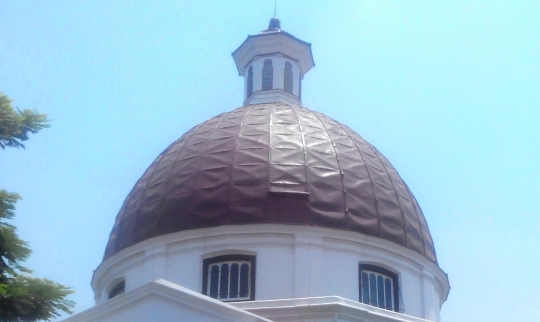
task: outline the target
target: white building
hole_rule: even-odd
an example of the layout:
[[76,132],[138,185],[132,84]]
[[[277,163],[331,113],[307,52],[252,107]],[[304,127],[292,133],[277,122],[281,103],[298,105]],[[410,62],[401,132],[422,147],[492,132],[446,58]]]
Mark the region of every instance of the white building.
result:
[[411,192],[387,159],[375,148],[346,126],[321,114],[301,107],[301,83],[304,76],[314,65],[311,45],[282,30],[278,18],[272,18],[268,29],[248,38],[232,55],[239,73],[245,80],[243,106],[215,117],[194,127],[160,154],[135,185],[120,210],[110,236],[103,260],[91,279],[97,305],[64,321],[406,321],[440,321],[439,312],[450,290],[447,276],[438,265],[434,247],[423,213]]

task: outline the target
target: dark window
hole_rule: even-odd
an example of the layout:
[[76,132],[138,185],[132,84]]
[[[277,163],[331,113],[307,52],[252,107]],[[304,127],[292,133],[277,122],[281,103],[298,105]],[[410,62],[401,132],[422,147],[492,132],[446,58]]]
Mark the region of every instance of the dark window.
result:
[[109,297],[107,298],[111,299],[125,292],[125,280],[123,280],[119,282],[109,291]]
[[239,264],[234,262],[231,266],[230,275],[230,298],[238,298],[239,290],[239,280],[241,280],[240,276],[239,275]]
[[209,296],[215,298],[217,298],[218,294],[219,272],[219,267],[218,265],[214,265],[211,269],[210,283],[209,292]]
[[253,68],[252,65],[249,69],[248,73],[247,88],[247,98],[248,98],[252,95],[253,91]]
[[284,75],[284,90],[289,93],[292,94],[293,94],[293,75],[292,66],[290,62],[286,62],[285,64]]
[[[253,265],[250,267],[249,263],[244,263],[241,265],[240,272],[240,297],[243,298],[249,297],[254,300],[254,296],[250,296],[250,282],[254,282],[254,276],[250,276],[250,272],[251,270],[253,275],[254,274]],[[254,289],[254,283],[251,284],[251,289],[255,290]]]
[[268,59],[264,60],[264,65],[262,73],[262,90],[264,91],[273,89],[273,73],[272,60]]
[[255,296],[255,256],[243,255],[224,255],[203,260],[203,282],[202,293],[216,299],[224,301],[243,301],[254,300]]
[[397,274],[390,271],[384,268],[373,265],[365,264],[359,264],[359,277],[360,287],[359,285],[360,302],[381,308],[393,311],[400,312],[399,301],[399,293],[398,278]]

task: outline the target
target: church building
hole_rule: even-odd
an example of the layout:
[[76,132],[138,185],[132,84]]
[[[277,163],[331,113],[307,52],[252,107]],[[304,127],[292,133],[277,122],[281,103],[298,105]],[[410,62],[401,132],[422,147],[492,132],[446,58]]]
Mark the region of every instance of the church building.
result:
[[195,126],[163,151],[142,175],[124,201],[111,232],[102,262],[94,272],[91,283],[95,296],[95,306],[64,320],[68,322],[97,321],[173,321],[298,322],[302,321],[395,322],[440,321],[440,310],[450,291],[448,277],[438,264],[433,241],[424,215],[411,191],[388,160],[373,146],[344,124],[302,106],[302,82],[306,74],[315,66],[310,44],[281,29],[280,20],[272,18],[267,29],[249,37],[232,53],[239,75],[244,77],[244,104]]

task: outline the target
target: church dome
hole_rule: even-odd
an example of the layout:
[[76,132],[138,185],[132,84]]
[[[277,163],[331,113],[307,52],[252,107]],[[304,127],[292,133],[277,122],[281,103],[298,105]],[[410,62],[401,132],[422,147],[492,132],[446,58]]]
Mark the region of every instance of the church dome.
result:
[[260,224],[275,224],[317,226],[355,232],[387,240],[415,251],[436,263],[435,249],[425,218],[414,196],[389,161],[373,146],[348,127],[322,114],[302,107],[279,102],[247,105],[216,116],[194,127],[163,151],[144,173],[127,197],[118,214],[107,245],[104,258],[108,258],[123,249],[153,237],[183,231],[227,225]]

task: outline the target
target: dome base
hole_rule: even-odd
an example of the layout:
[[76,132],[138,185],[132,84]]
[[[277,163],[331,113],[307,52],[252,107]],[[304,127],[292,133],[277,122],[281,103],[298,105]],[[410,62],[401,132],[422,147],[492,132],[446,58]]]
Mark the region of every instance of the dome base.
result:
[[95,271],[92,282],[97,304],[107,302],[107,291],[113,283],[122,277],[126,278],[126,292],[161,278],[201,293],[203,282],[203,260],[226,255],[250,255],[256,257],[255,282],[255,301],[266,301],[293,298],[336,296],[358,302],[359,290],[359,263],[375,264],[398,273],[399,282],[405,314],[437,322],[440,308],[449,291],[448,281],[444,272],[435,264],[416,252],[388,241],[354,232],[340,231],[328,228],[291,225],[258,224],[225,226],[179,232],[150,239],[125,249],[104,261]]

